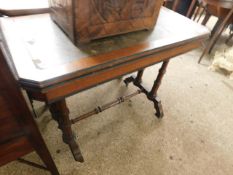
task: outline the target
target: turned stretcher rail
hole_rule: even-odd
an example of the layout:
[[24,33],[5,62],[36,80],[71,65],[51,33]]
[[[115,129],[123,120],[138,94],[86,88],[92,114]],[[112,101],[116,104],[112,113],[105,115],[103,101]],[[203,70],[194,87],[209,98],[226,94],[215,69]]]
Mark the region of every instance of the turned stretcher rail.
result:
[[87,113],[77,117],[76,118],[71,120],[71,123],[74,124],[82,120],[90,117],[94,115],[102,112],[110,108],[120,104],[139,94],[142,93],[142,90],[140,89],[135,92],[131,94],[117,98],[117,100],[115,100],[106,104],[105,105],[96,107],[95,109]]

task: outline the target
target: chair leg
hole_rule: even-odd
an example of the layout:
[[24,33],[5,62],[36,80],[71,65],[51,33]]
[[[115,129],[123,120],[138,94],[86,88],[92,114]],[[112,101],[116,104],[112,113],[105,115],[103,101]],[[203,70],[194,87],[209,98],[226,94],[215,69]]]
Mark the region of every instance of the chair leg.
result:
[[230,29],[229,36],[225,43],[228,44],[229,42],[233,37],[233,23],[230,25]]
[[198,62],[199,64],[204,56],[205,55],[208,53],[210,53],[216,43],[217,40],[220,36],[224,29],[225,28],[221,28],[220,30],[216,32],[205,49],[204,50]]
[[197,1],[198,0],[192,0],[191,4],[186,15],[188,18],[191,18],[193,13],[193,10],[194,12],[196,7]]
[[199,11],[200,14],[198,19],[197,21],[198,23],[205,12],[205,9],[203,8],[202,7],[200,13]]
[[38,142],[38,146],[35,147],[37,153],[40,157],[46,166],[47,170],[50,171],[51,175],[59,175],[58,169],[57,168],[47,148],[45,145],[46,144],[40,145]]
[[[212,38],[221,24],[223,22],[222,19],[219,18],[212,31],[211,30],[211,34],[210,38]],[[208,52],[209,55],[212,51],[216,43],[221,35],[223,31],[215,38],[215,39],[212,44]]]
[[230,20],[233,13],[233,8],[232,8],[223,21],[216,31],[212,38],[211,38],[210,42],[204,50],[198,62],[199,64],[206,53],[207,54],[210,51],[214,44],[225,28],[228,24]]
[[202,25],[204,25],[205,26],[209,20],[211,16],[211,14],[207,12],[206,13],[206,14],[203,21],[202,20]]
[[209,49],[208,53],[209,55],[212,51],[217,42],[220,37],[222,33],[222,31],[215,39],[214,41],[213,39],[213,42]]
[[201,8],[202,9],[201,5],[199,5],[194,14],[194,16],[193,20],[195,21],[195,20],[200,12]]
[[27,95],[31,106],[32,110],[33,113],[35,118],[39,118],[35,110],[33,99],[29,93],[27,91]]
[[172,8],[173,11],[177,11],[178,7],[180,3],[180,0],[174,0],[174,2]]
[[211,32],[211,39],[215,33],[223,21],[223,20],[219,18],[215,25],[214,26]]

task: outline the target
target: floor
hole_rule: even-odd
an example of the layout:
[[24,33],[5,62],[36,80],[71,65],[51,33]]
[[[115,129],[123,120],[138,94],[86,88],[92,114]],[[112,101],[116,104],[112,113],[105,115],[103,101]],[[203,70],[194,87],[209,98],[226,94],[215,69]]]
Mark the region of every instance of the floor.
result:
[[[83,121],[73,126],[74,131],[78,136],[78,141],[86,163],[81,163],[75,162],[67,145],[62,142],[60,129],[58,130],[56,122],[53,121],[47,110],[38,121],[42,134],[61,174],[66,175],[163,175],[232,175],[233,169],[233,110],[232,106],[233,98],[233,81],[228,78],[226,73],[222,72],[211,72],[208,68],[212,61],[206,56],[201,64],[196,64],[201,53],[202,49],[198,49],[171,60],[168,70],[160,89],[158,93],[162,101],[165,115],[162,120],[158,120],[154,114],[155,112],[152,103],[148,101],[144,95],[139,95],[120,105]],[[68,98],[68,103],[71,110],[71,116],[74,117],[120,96],[131,92],[136,89],[131,85],[127,88],[120,80],[116,80],[97,87]],[[0,168],[0,175],[33,175],[50,174],[44,171],[26,166],[17,162],[13,162]],[[151,84],[158,70],[159,64],[148,69],[143,77],[145,83]],[[24,158],[40,163],[40,160],[36,154],[32,153]],[[226,47],[222,40],[217,48]],[[37,104],[39,113],[41,104]]]

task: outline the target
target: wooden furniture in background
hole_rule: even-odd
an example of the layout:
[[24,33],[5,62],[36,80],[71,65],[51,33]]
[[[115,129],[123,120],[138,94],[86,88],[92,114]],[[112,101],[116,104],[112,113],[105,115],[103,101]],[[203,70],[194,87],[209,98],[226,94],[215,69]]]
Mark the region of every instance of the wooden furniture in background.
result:
[[[54,175],[59,175],[58,171],[48,150],[42,138],[30,112],[16,80],[14,78],[7,64],[2,51],[2,43],[0,40],[0,104],[0,166],[4,165],[9,162],[18,159],[22,162],[29,164],[36,167],[48,170]],[[19,158],[31,152],[35,150],[47,167],[45,167],[36,164]]]
[[177,11],[178,7],[180,3],[180,0],[173,0],[173,4],[172,9],[173,11]]
[[172,11],[176,11],[178,8],[180,1],[181,0],[164,0],[164,4],[163,5],[168,8],[174,10]]
[[192,0],[191,3],[191,4],[186,15],[188,18],[191,18],[194,13],[196,8],[199,4],[199,1],[197,0]]
[[15,16],[30,15],[35,14],[48,13],[49,11],[49,7],[48,0],[0,0],[0,15],[9,16]]
[[191,0],[191,2],[187,12],[186,17],[187,17],[191,19],[192,17],[194,21],[197,17],[199,14],[199,18],[198,21],[199,21],[201,16],[204,14],[205,10],[205,2],[202,0]]
[[167,8],[172,9],[174,4],[174,0],[164,0],[164,2],[163,6],[165,6]]
[[[18,16],[28,15],[39,14],[48,13],[50,12],[48,0],[0,0],[0,17],[9,16],[9,17]],[[33,101],[31,98],[30,101],[35,117],[37,117],[38,116],[34,110]]]
[[168,8],[172,2],[172,0],[164,0],[163,6],[167,7]]
[[198,62],[199,63],[200,63],[205,54],[210,53],[224,30],[229,24],[233,23],[233,1],[229,1],[213,0],[202,0],[206,3],[207,19],[204,19],[204,23],[201,24],[206,24],[211,15],[215,16],[219,19],[218,20],[211,33],[211,39],[210,41],[205,48]]
[[190,18],[189,16],[191,16],[193,14],[194,10],[194,6],[196,6],[196,1],[198,0],[189,0],[191,1],[185,0],[187,1],[179,0],[166,0],[165,3],[166,1],[165,5],[167,4],[169,5],[172,1],[172,6],[171,8],[172,10],[177,12],[181,14]]
[[[147,98],[154,103],[157,117],[161,118],[163,114],[161,102],[157,96],[157,92],[168,64],[170,58],[174,57],[199,47],[209,36],[209,31],[204,27],[166,8],[162,8],[159,17],[156,27],[153,31],[140,31],[123,35],[94,41],[87,44],[81,44],[76,47],[57,26],[53,22],[48,15],[37,15],[13,18],[5,18],[1,19],[2,34],[4,39],[4,49],[7,54],[7,58],[15,65],[18,78],[21,85],[28,93],[32,99],[45,102],[50,105],[50,110],[54,119],[58,122],[59,126],[63,133],[63,141],[68,144],[75,159],[82,162],[83,158],[75,139],[71,126],[78,121],[100,112],[137,94],[142,93],[146,94]],[[126,85],[131,82],[140,89],[127,96],[118,98],[118,100],[109,103],[76,118],[70,119],[69,114],[69,110],[66,104],[66,98],[77,93],[136,71],[138,71],[137,77],[130,77],[125,80]],[[162,66],[152,88],[145,87],[141,82],[143,74],[145,68],[160,62],[163,62]],[[17,26],[17,32],[14,30]]]
[[67,0],[63,1],[59,0],[50,0],[51,8],[51,14],[53,19],[65,32],[71,39],[74,43],[79,42],[87,42],[94,39],[131,32],[134,31],[146,29],[150,30],[154,27],[161,7],[163,3],[163,0],[139,0],[135,1],[121,0]]

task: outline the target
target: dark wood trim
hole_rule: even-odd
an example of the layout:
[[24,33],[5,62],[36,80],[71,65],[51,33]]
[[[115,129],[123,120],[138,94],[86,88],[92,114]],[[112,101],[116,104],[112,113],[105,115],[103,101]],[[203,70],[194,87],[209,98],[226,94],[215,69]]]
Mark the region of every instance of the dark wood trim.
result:
[[[0,50],[0,81],[1,79],[0,90],[1,88],[0,94],[3,98],[1,102],[4,106],[4,112],[2,108],[0,110],[0,115],[6,114],[5,110],[9,111],[5,117],[12,119],[6,124],[10,125],[15,122],[17,122],[19,128],[20,126],[21,133],[19,134],[16,133],[13,137],[9,134],[9,138],[5,140],[5,143],[1,142],[0,147],[0,165],[3,165],[35,150],[45,164],[49,170],[53,175],[60,175],[53,160],[38,129],[31,113],[23,96],[18,84],[16,80],[15,80],[1,49]],[[8,133],[7,129],[4,133]],[[4,93],[5,97],[1,93]]]
[[76,161],[83,162],[84,162],[84,160],[81,153],[78,145],[75,141],[75,137],[76,138],[71,128],[71,124],[72,124],[69,118],[69,110],[66,104],[66,103],[65,99],[53,103],[49,106],[53,119],[57,121],[60,129],[62,130],[63,135],[62,137],[64,142],[68,144],[74,157]]
[[119,77],[153,65],[162,61],[163,60],[169,59],[178,55],[199,47],[202,43],[203,39],[200,39],[185,45],[181,46],[177,48],[170,49],[169,52],[167,50],[149,57],[147,57],[112,68],[108,69],[103,70],[105,71],[96,72],[96,74],[91,74],[77,79],[73,79],[69,81],[62,83],[47,89],[44,89],[40,92],[30,91],[30,89],[26,89],[30,92],[32,98],[36,100],[42,101],[46,101],[47,103],[51,103],[58,100],[62,99],[64,96],[67,97],[82,91],[93,87],[109,81],[115,79]]
[[[56,67],[51,67],[43,69],[38,69],[34,64],[31,58],[27,55],[24,59],[25,65],[31,65],[28,71],[30,74],[22,73],[20,74],[21,71],[17,66],[19,75],[18,75],[20,83],[26,88],[39,89],[49,88],[51,86],[71,80],[75,78],[81,77],[96,71],[100,71],[107,68],[141,58],[148,57],[171,48],[178,47],[200,39],[204,40],[208,38],[209,34],[208,30],[199,26],[191,21],[187,19],[183,19],[183,17],[167,9],[162,8],[160,16],[170,17],[177,16],[178,20],[183,22],[182,19],[194,27],[200,29],[200,33],[196,32],[191,32],[191,36],[185,36],[177,32],[179,36],[173,35],[167,39],[166,37],[164,41],[162,36],[158,41],[154,40],[147,40],[144,42],[139,42],[139,44],[135,44],[130,47],[127,47],[123,49],[118,49],[114,51],[107,53],[98,54],[97,56],[89,55],[85,58],[80,56],[80,52],[82,52],[82,48],[77,49],[77,57],[78,58],[64,64],[58,65]],[[5,45],[5,49],[9,48],[6,40],[9,36],[3,25],[2,31],[3,35],[2,37]],[[5,24],[4,20],[6,20],[8,25],[14,25],[14,22],[9,19],[2,20],[2,24]],[[41,15],[41,18],[47,19],[48,15]],[[24,52],[25,48],[24,49],[22,45],[18,47]],[[18,38],[12,34],[9,38]],[[58,27],[52,25],[55,30]],[[64,35],[63,33],[59,33],[59,35]],[[55,71],[57,70],[64,70],[62,71]],[[39,17],[35,18],[39,20]],[[8,33],[14,33],[13,31]],[[97,62],[93,60],[99,60]],[[22,70],[26,70],[23,67]],[[11,60],[15,61],[14,58]],[[27,18],[25,16],[25,21]],[[159,22],[163,24],[163,22]]]

